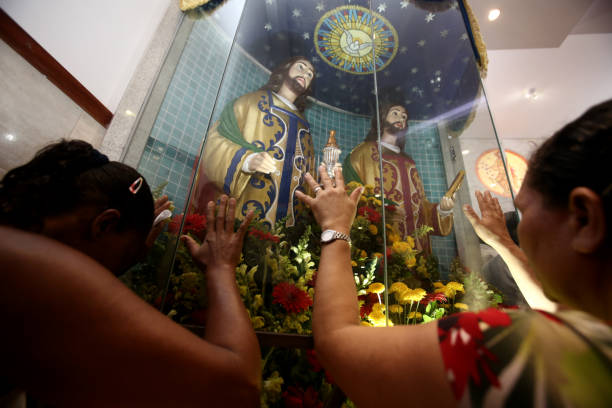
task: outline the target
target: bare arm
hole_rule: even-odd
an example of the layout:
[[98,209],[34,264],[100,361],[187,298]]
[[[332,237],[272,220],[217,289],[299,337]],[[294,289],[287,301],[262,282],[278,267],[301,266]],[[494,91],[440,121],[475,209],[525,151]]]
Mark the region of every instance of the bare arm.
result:
[[[3,323],[3,334],[0,338],[0,375],[11,383],[50,403],[62,406],[200,406],[205,403],[211,406],[256,406],[258,402],[258,371],[244,361],[258,361],[259,351],[254,347],[243,347],[246,356],[200,338],[172,321],[136,296],[108,271],[89,257],[56,241],[14,229],[0,227],[0,280],[0,312]],[[247,337],[248,343],[255,337]]]
[[465,205],[463,209],[466,216],[480,238],[498,252],[508,267],[512,276],[528,304],[533,308],[554,312],[557,308],[557,304],[551,301],[546,297],[537,281],[535,280],[525,253],[515,244],[510,235],[506,226],[504,215],[498,200],[491,195],[488,191],[483,194],[476,190],[476,196],[481,214],[480,218],[471,206]]
[[[451,407],[455,404],[450,387],[445,377],[441,353],[438,344],[436,324],[374,328],[359,326],[357,295],[350,260],[350,247],[345,241],[337,240],[323,246],[316,284],[313,315],[313,329],[317,354],[321,362],[351,399],[359,406],[405,405],[408,399],[413,406],[434,406],[441,403]],[[361,190],[357,189],[348,197],[345,191],[341,171],[336,170],[336,187],[333,187],[322,166],[319,170],[325,188],[313,198],[300,193],[299,198],[311,207],[323,229],[332,229],[346,233],[350,230]],[[311,176],[307,174],[306,179],[312,190],[316,184]]]

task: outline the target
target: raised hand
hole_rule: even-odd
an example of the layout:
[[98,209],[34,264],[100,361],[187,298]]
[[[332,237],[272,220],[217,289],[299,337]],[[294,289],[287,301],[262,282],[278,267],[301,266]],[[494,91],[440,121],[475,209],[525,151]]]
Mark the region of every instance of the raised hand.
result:
[[464,205],[463,209],[464,213],[472,225],[476,233],[484,242],[493,247],[495,247],[501,244],[506,244],[512,241],[507,228],[504,215],[498,200],[492,196],[488,190],[484,194],[477,190],[475,194],[481,214],[480,218],[470,205]]
[[299,191],[295,193],[301,201],[310,206],[317,221],[323,229],[332,229],[348,235],[355,216],[358,201],[364,187],[356,188],[349,197],[346,192],[344,181],[341,168],[335,168],[335,185],[328,175],[324,164],[321,164],[319,169],[322,185],[317,184],[312,175],[306,172],[305,179],[311,190],[315,192],[315,196],[311,197]]
[[216,204],[212,201],[208,203],[207,210],[207,215],[208,223],[205,241],[200,245],[193,239],[186,235],[180,237],[186,245],[195,262],[201,265],[206,264],[210,270],[216,267],[228,266],[233,268],[239,263],[243,241],[247,227],[254,215],[253,211],[249,211],[236,232],[234,227],[236,204],[236,199],[222,195],[219,200],[219,205],[215,214]]

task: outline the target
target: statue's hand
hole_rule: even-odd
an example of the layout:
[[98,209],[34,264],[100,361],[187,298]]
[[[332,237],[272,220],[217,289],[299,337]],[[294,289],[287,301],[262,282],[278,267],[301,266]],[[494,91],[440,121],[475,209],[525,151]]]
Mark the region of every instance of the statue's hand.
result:
[[439,206],[440,209],[444,211],[449,211],[453,209],[454,205],[454,201],[453,199],[449,197],[443,196],[440,201]]
[[258,172],[266,174],[270,174],[276,170],[275,162],[270,155],[266,152],[260,152],[252,155],[248,164],[248,168],[249,172]]

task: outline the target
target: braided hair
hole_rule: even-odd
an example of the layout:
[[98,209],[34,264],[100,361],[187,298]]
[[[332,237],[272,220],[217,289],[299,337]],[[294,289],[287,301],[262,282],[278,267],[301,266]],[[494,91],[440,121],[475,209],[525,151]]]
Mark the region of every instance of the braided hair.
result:
[[63,140],[40,150],[30,162],[9,171],[0,182],[0,224],[34,232],[41,232],[46,217],[67,214],[79,208],[89,206],[103,210],[111,208],[118,210],[121,215],[118,225],[119,230],[133,229],[144,232],[150,231],[153,219],[153,199],[149,186],[143,178],[141,187],[134,194],[129,188],[141,176],[136,170],[120,162],[111,161],[88,143],[80,140]]

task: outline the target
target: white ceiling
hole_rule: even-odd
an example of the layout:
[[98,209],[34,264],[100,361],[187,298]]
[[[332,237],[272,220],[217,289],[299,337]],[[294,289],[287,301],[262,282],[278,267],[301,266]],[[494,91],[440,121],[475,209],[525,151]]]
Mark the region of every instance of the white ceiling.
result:
[[[488,76],[484,82],[488,101],[499,137],[503,140],[512,139],[540,140],[549,136],[567,122],[575,118],[590,106],[612,97],[612,0],[468,0],[477,17],[488,52],[489,60]],[[487,15],[491,8],[498,8],[502,11],[499,20],[488,22]],[[532,87],[538,95],[537,100],[528,100],[524,95]]]

